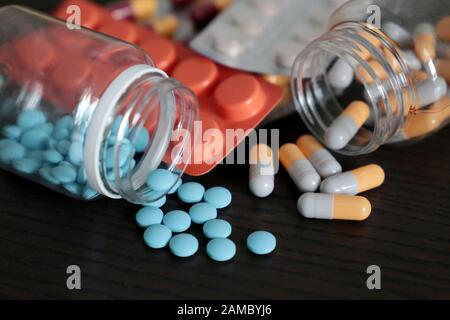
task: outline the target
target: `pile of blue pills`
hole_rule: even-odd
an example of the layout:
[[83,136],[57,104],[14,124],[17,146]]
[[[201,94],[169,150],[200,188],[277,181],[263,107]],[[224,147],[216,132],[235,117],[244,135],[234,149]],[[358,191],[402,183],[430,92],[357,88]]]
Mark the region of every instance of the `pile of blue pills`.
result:
[[[43,111],[36,109],[27,109],[20,112],[14,122],[1,128],[0,150],[0,164],[6,166],[22,175],[27,175],[44,183],[53,188],[60,188],[70,195],[87,199],[95,198],[98,194],[88,184],[83,164],[84,160],[84,138],[85,132],[80,132],[80,128],[75,128],[73,116],[65,115],[51,121],[47,117]],[[132,169],[137,162],[132,156],[144,151],[149,143],[149,133],[144,127],[139,132],[139,136],[135,137],[126,127],[126,138],[121,139],[120,154],[119,153],[120,175],[122,176]],[[105,148],[102,159],[107,171],[107,179],[111,181],[115,180],[114,168],[115,154],[114,145],[122,117],[117,115],[112,125]]]
[[[222,262],[231,260],[236,255],[236,245],[229,237],[232,232],[232,225],[225,220],[218,218],[218,209],[222,209],[230,205],[232,200],[232,193],[224,187],[214,187],[207,189],[198,182],[188,182],[182,183],[181,179],[176,180],[177,176],[165,169],[156,169],[148,175],[147,186],[156,191],[166,191],[170,189],[169,194],[177,193],[179,200],[191,206],[188,212],[181,210],[173,210],[164,214],[160,207],[164,205],[165,201],[157,201],[139,210],[136,215],[136,221],[139,226],[146,229],[144,233],[144,241],[149,248],[158,249],[168,246],[171,253],[178,257],[188,257],[194,255],[199,250],[199,242],[195,236],[187,232],[192,224],[202,225],[203,234],[208,240],[206,247],[206,253],[211,260]],[[262,255],[272,252],[276,246],[276,239],[271,233],[264,231],[256,231],[247,238],[247,247],[253,254]]]

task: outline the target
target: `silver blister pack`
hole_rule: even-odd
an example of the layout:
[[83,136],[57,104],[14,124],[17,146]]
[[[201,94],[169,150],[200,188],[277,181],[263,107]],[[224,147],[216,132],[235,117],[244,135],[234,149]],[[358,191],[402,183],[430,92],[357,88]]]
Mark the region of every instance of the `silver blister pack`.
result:
[[217,17],[198,35],[190,43],[191,47],[196,51],[224,65],[234,68],[264,74],[281,74],[288,75],[295,58],[305,47],[310,41],[319,36],[326,30],[329,17],[339,6],[347,1],[345,0],[236,0],[228,8]]

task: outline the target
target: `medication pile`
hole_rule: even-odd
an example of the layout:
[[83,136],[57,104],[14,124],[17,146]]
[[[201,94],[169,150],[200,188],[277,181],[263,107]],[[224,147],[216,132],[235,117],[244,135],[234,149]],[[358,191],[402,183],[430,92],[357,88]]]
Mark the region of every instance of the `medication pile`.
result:
[[[150,204],[139,210],[136,215],[136,221],[139,226],[145,229],[143,237],[147,246],[154,249],[161,249],[168,245],[171,253],[178,257],[188,257],[194,255],[199,250],[199,242],[195,236],[186,232],[192,224],[201,225],[204,236],[208,239],[206,250],[208,257],[215,261],[228,261],[236,255],[236,245],[229,237],[233,231],[230,223],[223,219],[218,218],[218,209],[222,209],[230,205],[232,200],[232,193],[224,187],[213,187],[205,190],[204,186],[196,182],[188,182],[182,183],[181,179],[177,180],[177,176],[165,169],[156,169],[149,174],[146,182],[148,186],[154,190],[162,192],[169,190],[166,194],[173,194],[177,193],[179,200],[191,206],[188,212],[181,210],[174,210],[164,213],[160,208],[166,203],[166,195],[157,201]],[[253,254],[264,255],[273,251],[276,246],[276,239],[272,234],[266,231],[255,231],[247,237],[247,247]]]

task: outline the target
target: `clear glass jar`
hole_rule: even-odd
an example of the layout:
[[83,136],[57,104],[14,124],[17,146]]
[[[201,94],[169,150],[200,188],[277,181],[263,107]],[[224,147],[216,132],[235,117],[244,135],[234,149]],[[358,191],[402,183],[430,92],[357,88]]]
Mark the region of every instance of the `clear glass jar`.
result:
[[190,135],[178,137],[176,143],[172,138],[175,129],[191,133],[194,120],[198,118],[198,105],[194,94],[157,68],[144,51],[128,43],[85,29],[69,29],[64,22],[22,7],[9,6],[0,9],[0,98],[0,166],[8,170],[60,192],[81,199],[91,199],[101,194],[111,198],[123,198],[133,203],[148,204],[164,197],[169,190],[151,190],[146,183],[147,175],[156,168],[165,168],[174,175],[173,186],[177,183],[186,166],[181,160],[189,156]]
[[[311,43],[297,57],[292,70],[291,88],[296,107],[307,127],[325,145],[343,154],[354,155],[372,152],[384,144],[405,141],[412,141],[427,136],[448,124],[450,117],[450,94],[447,87],[450,82],[450,0],[421,1],[417,0],[364,0],[347,2],[332,15],[327,32]],[[353,100],[364,102],[349,108]],[[363,111],[368,106],[368,112]]]

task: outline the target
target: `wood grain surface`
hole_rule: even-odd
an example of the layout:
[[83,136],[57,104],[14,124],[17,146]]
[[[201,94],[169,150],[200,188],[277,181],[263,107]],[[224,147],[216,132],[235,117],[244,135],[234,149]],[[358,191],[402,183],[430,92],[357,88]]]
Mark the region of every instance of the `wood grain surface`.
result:
[[[299,193],[283,169],[276,175],[276,190],[268,199],[256,199],[248,191],[248,168],[244,165],[223,165],[204,177],[194,179],[207,186],[224,185],[233,192],[233,201],[231,206],[219,212],[219,216],[231,222],[233,227],[232,239],[236,242],[238,251],[234,260],[227,263],[216,263],[207,258],[205,252],[206,241],[198,226],[191,228],[200,241],[200,250],[194,257],[186,259],[175,258],[167,249],[153,251],[144,245],[141,230],[135,225],[134,216],[139,207],[119,200],[104,199],[88,202],[73,200],[7,172],[0,172],[0,297],[16,298],[208,298],[212,299],[241,298],[450,298],[450,127],[424,141],[405,147],[384,147],[370,156],[338,158],[346,169],[374,162],[386,169],[386,183],[380,188],[364,193],[373,205],[373,213],[367,221],[361,223],[307,220],[296,213],[296,203]],[[261,229],[271,231],[277,236],[278,246],[273,254],[263,257],[254,256],[245,248],[245,240],[250,232]],[[292,141],[304,131],[295,117],[275,123],[271,127],[282,127],[282,142]],[[80,265],[82,272],[82,291],[66,289],[66,267],[72,264]],[[382,290],[371,291],[366,288],[366,268],[370,265],[379,265],[382,271]],[[163,210],[187,207],[172,195]]]
[[[450,126],[425,141],[412,145],[400,147],[385,146],[373,154],[359,157],[338,157],[344,168],[349,169],[373,162],[381,165],[386,170],[386,182],[382,187],[364,194],[372,203],[373,213],[367,221],[360,223],[306,220],[296,212],[296,203],[299,193],[283,169],[276,175],[276,190],[268,199],[255,199],[248,190],[248,168],[244,165],[221,166],[206,176],[196,179],[207,187],[221,185],[231,189],[233,196],[232,206],[219,212],[219,216],[231,222],[233,226],[232,237],[237,246],[237,256],[229,263],[215,263],[206,257],[205,248],[206,242],[199,227],[191,228],[200,241],[200,250],[194,257],[186,259],[175,258],[167,249],[153,250],[146,247],[142,239],[143,231],[135,225],[135,212],[140,208],[123,201],[105,199],[89,202],[75,201],[10,173],[0,170],[0,298],[78,298],[89,299],[100,298],[171,299],[184,298],[230,299],[247,298],[370,298],[450,298]],[[253,256],[245,247],[245,241],[250,232],[263,229],[273,232],[277,238],[278,244],[275,253],[264,257]],[[281,128],[281,142],[292,142],[305,130],[297,116],[271,124],[273,128]],[[80,265],[82,272],[82,290],[67,290],[66,285],[66,267],[73,264]],[[377,264],[382,270],[382,290],[369,291],[366,286],[366,267]],[[163,210],[187,208],[172,195]],[[50,1],[38,1],[41,10],[55,4]]]

